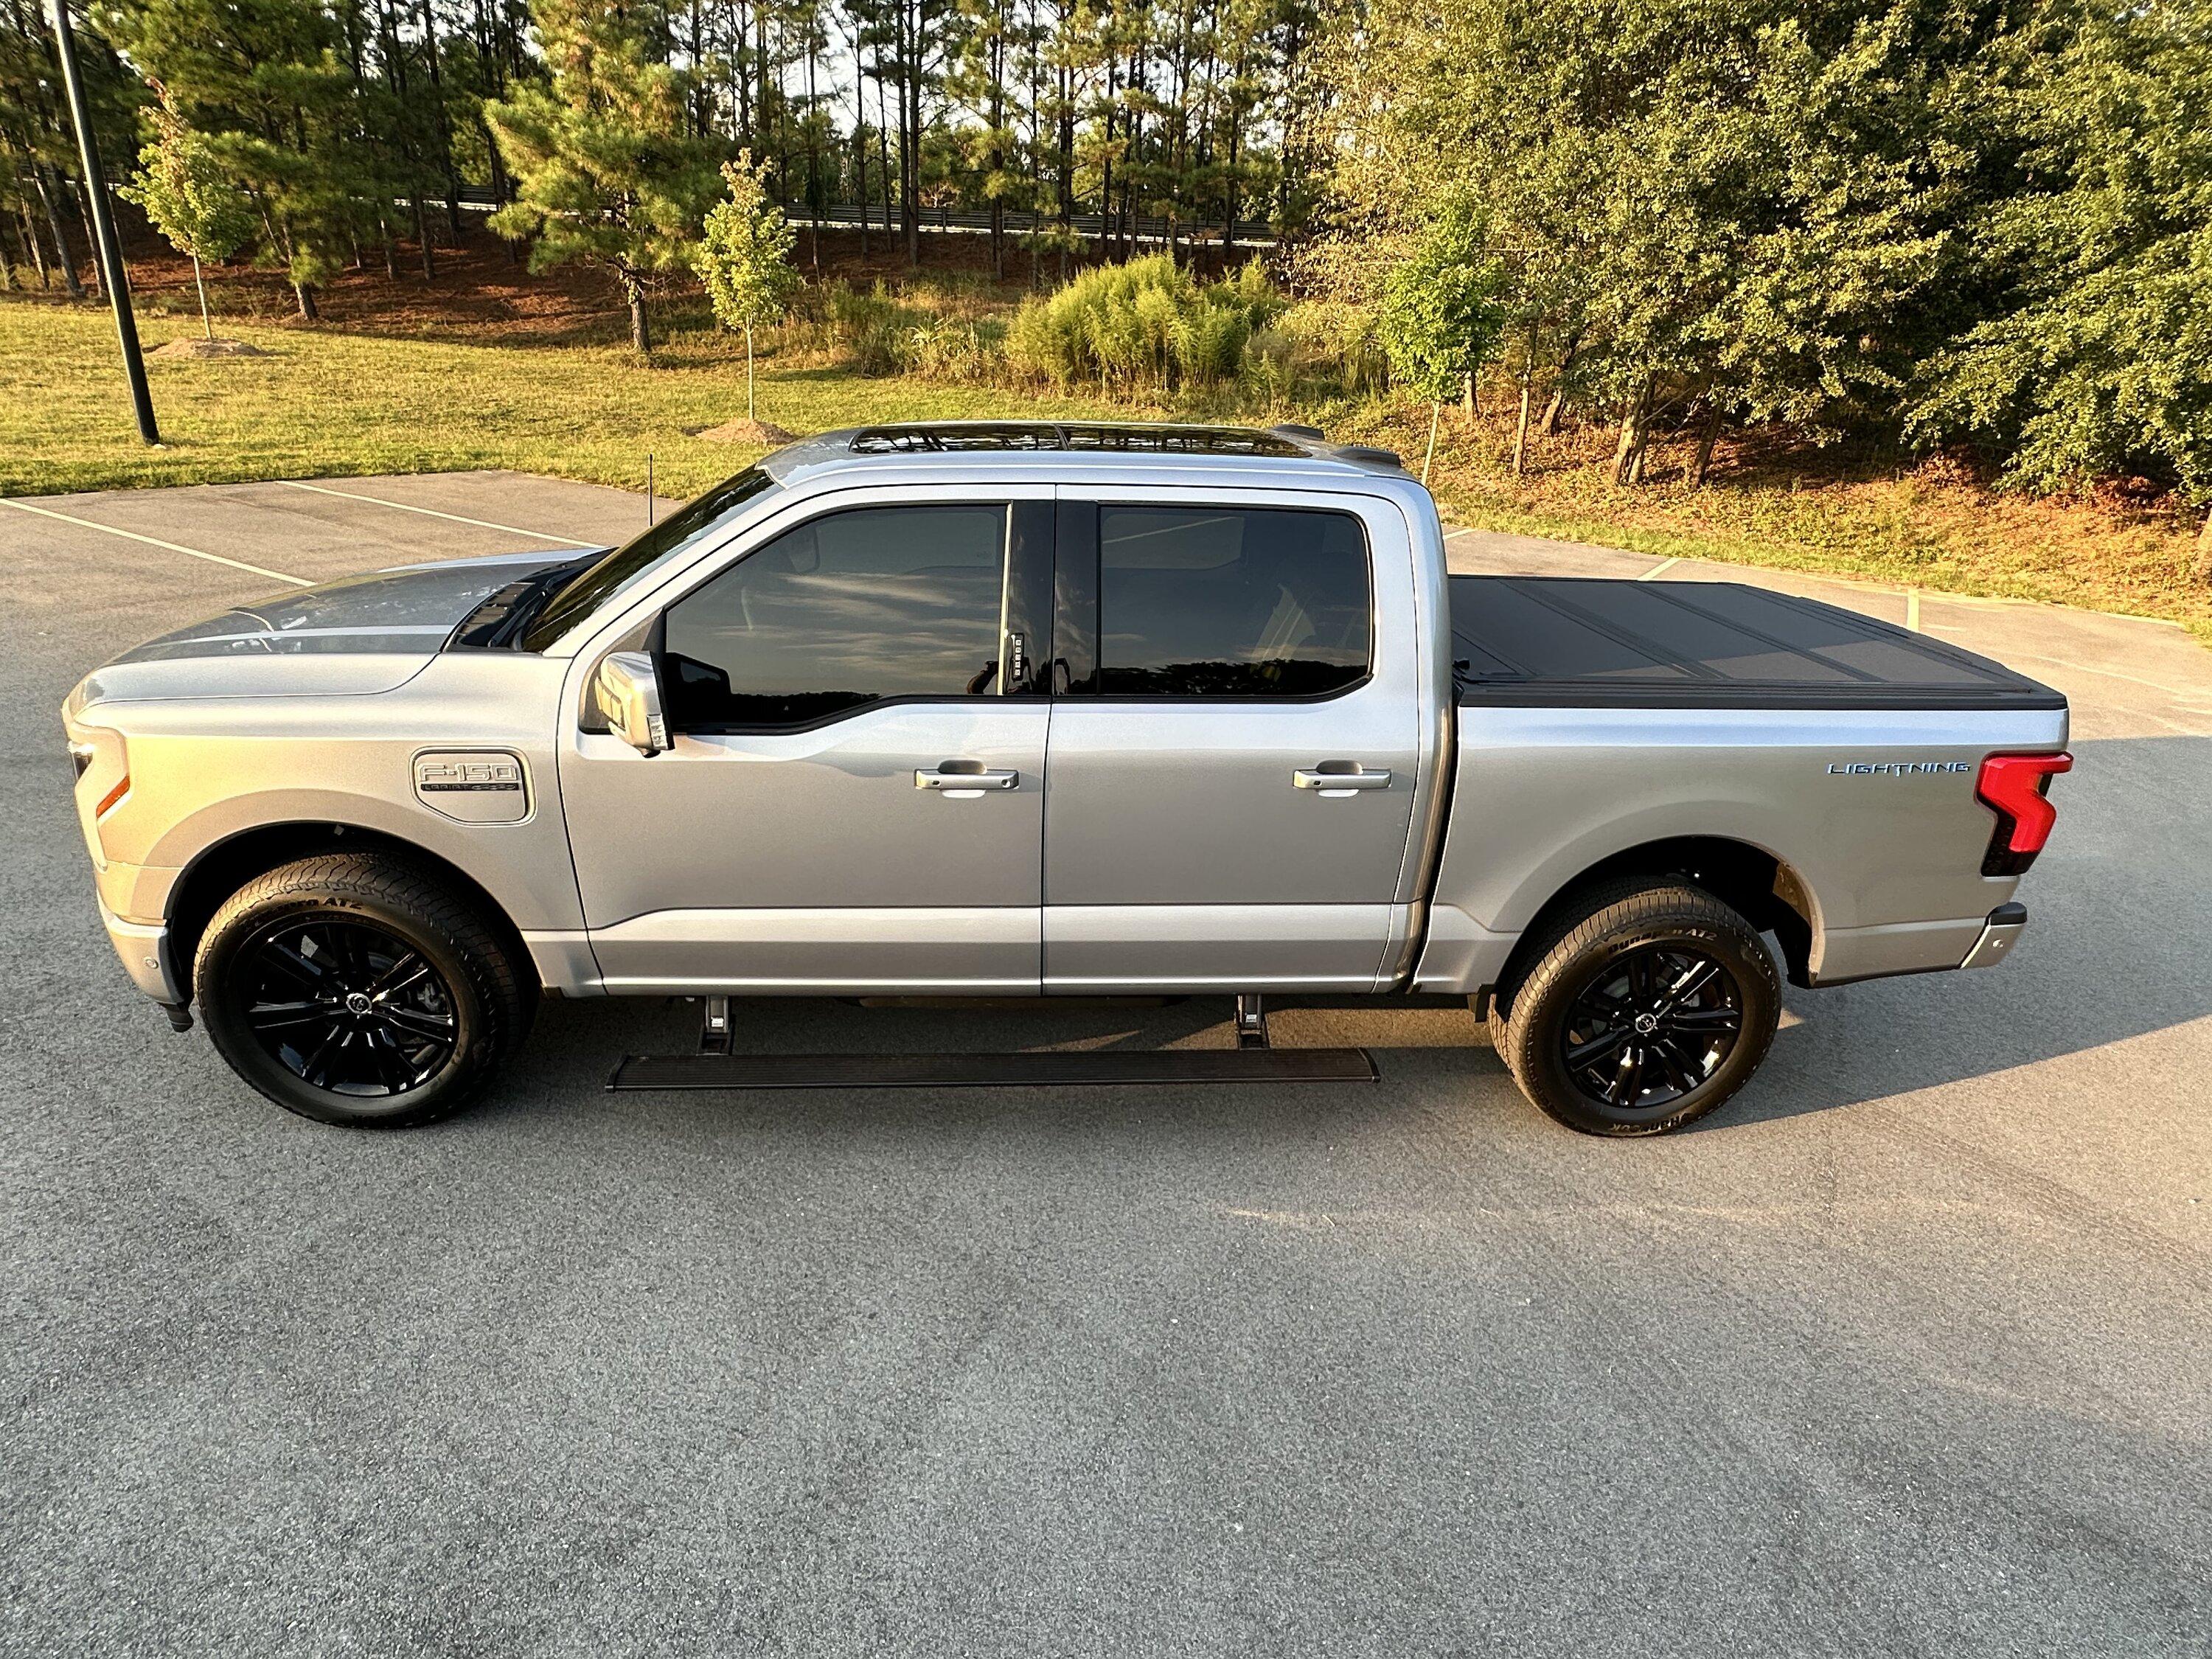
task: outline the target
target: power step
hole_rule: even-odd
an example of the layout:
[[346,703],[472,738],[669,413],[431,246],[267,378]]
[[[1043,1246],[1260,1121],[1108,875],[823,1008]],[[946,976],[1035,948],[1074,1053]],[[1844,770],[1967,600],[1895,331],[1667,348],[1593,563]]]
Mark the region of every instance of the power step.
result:
[[852,1089],[1164,1085],[1371,1083],[1380,1072],[1370,1052],[1361,1048],[1273,1048],[1268,1040],[1264,1011],[1256,995],[1238,998],[1236,1049],[1054,1050],[1015,1053],[740,1054],[729,1052],[730,1021],[726,998],[707,998],[701,1052],[687,1054],[628,1056],[617,1066],[606,1085],[611,1091]]

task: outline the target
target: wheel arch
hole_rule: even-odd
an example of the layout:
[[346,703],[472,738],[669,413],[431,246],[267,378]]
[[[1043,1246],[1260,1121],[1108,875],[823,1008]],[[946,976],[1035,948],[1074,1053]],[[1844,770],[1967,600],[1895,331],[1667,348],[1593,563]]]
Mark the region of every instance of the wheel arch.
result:
[[1755,929],[1776,934],[1791,985],[1809,986],[1809,959],[1820,926],[1818,906],[1810,886],[1788,862],[1765,848],[1733,837],[1688,836],[1652,840],[1615,852],[1586,866],[1559,885],[1531,917],[1499,972],[1495,989],[1510,988],[1527,969],[1533,942],[1547,934],[1551,922],[1595,884],[1629,878],[1680,880],[1704,890],[1738,910]]
[[430,872],[480,911],[534,996],[539,988],[532,957],[511,916],[483,884],[453,860],[403,836],[354,823],[320,820],[264,824],[240,831],[203,849],[184,868],[172,889],[167,909],[170,958],[179,991],[188,1003],[195,994],[192,978],[199,943],[210,921],[229,896],[256,878],[305,857],[338,853],[380,853],[398,858]]

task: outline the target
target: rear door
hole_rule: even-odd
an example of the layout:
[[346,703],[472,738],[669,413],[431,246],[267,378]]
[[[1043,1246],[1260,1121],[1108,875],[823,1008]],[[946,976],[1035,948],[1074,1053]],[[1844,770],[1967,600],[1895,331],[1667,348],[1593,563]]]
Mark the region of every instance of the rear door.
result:
[[1043,492],[998,491],[996,499],[907,489],[896,499],[823,512],[769,538],[665,606],[651,631],[672,749],[647,758],[605,731],[579,730],[560,777],[592,950],[611,990],[1034,993],[1040,982],[1039,867],[1048,703],[1026,641],[1042,632],[1050,578],[1051,507]]
[[1370,990],[1409,922],[1403,886],[1420,742],[1411,549],[1403,518],[1391,504],[1357,496],[1150,490],[1142,495],[1061,490],[1054,614],[1054,690],[1044,828],[1044,980],[1048,990],[1232,989]]

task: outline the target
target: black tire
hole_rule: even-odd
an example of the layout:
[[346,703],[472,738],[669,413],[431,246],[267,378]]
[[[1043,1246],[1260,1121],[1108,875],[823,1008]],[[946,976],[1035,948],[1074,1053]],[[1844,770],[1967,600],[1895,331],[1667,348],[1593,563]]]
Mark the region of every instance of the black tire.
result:
[[410,1127],[448,1115],[479,1091],[526,1034],[535,1006],[532,986],[489,920],[432,873],[397,856],[345,853],[303,860],[261,875],[227,899],[207,925],[198,950],[193,979],[203,1017],[217,1052],[247,1084],[287,1109],[325,1123],[373,1128]]
[[1497,1051],[1524,1094],[1553,1119],[1583,1133],[1619,1137],[1655,1135],[1680,1128],[1719,1107],[1747,1081],[1767,1054],[1780,1015],[1780,986],[1764,941],[1741,915],[1708,891],[1680,882],[1623,880],[1595,887],[1531,940],[1524,969],[1493,999],[1488,1022]]

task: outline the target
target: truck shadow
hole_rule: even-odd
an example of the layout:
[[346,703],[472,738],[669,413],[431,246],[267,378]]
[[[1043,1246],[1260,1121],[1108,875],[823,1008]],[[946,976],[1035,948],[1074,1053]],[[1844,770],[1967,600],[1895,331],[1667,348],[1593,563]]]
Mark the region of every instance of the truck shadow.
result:
[[1804,1115],[2000,1074],[2169,1030],[2212,1015],[2212,738],[2179,737],[2075,741],[2076,771],[2064,781],[2058,833],[2020,890],[2032,919],[2015,957],[1995,969],[1877,981],[1784,996],[1788,1018],[1765,1066],[1744,1093],[1703,1127],[1713,1130]]

